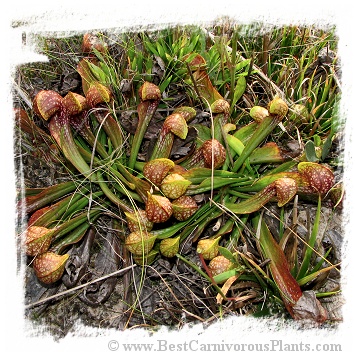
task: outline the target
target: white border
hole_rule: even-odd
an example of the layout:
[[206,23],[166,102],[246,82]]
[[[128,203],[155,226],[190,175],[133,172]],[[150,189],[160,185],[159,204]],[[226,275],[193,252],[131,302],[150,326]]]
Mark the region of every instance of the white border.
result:
[[[76,336],[87,335],[95,338],[82,338],[71,335],[55,344],[50,336],[31,338],[26,337],[21,305],[22,301],[18,291],[21,287],[16,275],[16,262],[15,247],[13,243],[14,227],[14,172],[12,146],[12,134],[13,136],[10,88],[11,74],[13,65],[37,59],[30,48],[23,48],[21,44],[21,31],[46,31],[64,35],[79,31],[114,28],[131,29],[135,27],[147,26],[154,28],[177,24],[193,24],[197,22],[210,23],[226,15],[244,24],[256,20],[272,24],[316,24],[321,25],[336,24],[339,38],[339,52],[342,62],[343,99],[341,105],[342,114],[347,120],[345,151],[348,168],[345,175],[345,182],[347,190],[346,218],[347,244],[342,268],[344,276],[344,295],[348,302],[344,308],[344,321],[335,333],[326,330],[308,331],[300,331],[292,326],[284,326],[282,322],[247,319],[249,318],[229,319],[223,323],[218,323],[205,330],[200,326],[184,329],[173,336],[164,329],[155,333],[153,338],[168,338],[170,342],[180,342],[188,338],[199,337],[201,344],[204,340],[217,342],[217,335],[226,342],[243,343],[266,342],[271,339],[282,339],[287,343],[298,341],[310,342],[342,343],[343,348],[350,351],[353,334],[353,295],[355,291],[352,276],[354,270],[353,243],[353,224],[350,213],[353,209],[352,174],[350,169],[353,159],[352,144],[355,119],[351,107],[354,96],[353,84],[354,80],[354,40],[353,21],[350,17],[352,11],[346,1],[256,1],[215,1],[211,3],[204,1],[126,1],[123,5],[120,0],[99,2],[67,1],[50,2],[38,1],[16,1],[8,2],[4,17],[0,22],[3,28],[1,42],[2,60],[1,77],[1,103],[6,103],[5,108],[1,113],[1,206],[1,238],[2,242],[1,259],[1,311],[3,339],[2,351],[24,352],[28,355],[57,355],[65,353],[91,353],[89,355],[111,353],[106,346],[110,338],[123,339],[127,342],[147,342],[152,338],[145,332],[135,330],[126,332],[122,335],[114,331],[87,329],[78,326]],[[16,29],[8,27],[13,19],[24,25]]]

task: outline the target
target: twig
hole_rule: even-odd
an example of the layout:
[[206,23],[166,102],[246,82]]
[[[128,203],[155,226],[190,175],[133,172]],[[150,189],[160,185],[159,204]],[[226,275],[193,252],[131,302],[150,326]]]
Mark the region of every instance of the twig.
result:
[[136,266],[136,264],[127,267],[116,271],[106,275],[98,278],[91,281],[67,290],[54,295],[43,299],[33,303],[26,305],[25,304],[25,309],[28,309],[61,296],[68,294],[85,287],[92,284],[108,278],[122,273]]

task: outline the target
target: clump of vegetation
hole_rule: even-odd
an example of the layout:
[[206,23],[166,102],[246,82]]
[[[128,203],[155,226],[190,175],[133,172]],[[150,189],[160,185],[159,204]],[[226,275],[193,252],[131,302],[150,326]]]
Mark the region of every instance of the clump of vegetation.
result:
[[[309,319],[323,324],[329,317],[320,300],[341,290],[322,290],[329,272],[339,272],[338,262],[331,259],[332,249],[324,250],[319,228],[322,206],[330,207],[335,212],[340,209],[343,193],[339,144],[342,128],[337,112],[340,93],[337,71],[336,38],[332,31],[326,32],[314,28],[282,27],[261,35],[248,32],[249,27],[226,26],[204,29],[196,27],[170,28],[159,32],[116,35],[108,33],[87,33],[83,36],[57,40],[41,38],[43,51],[50,59],[49,63],[23,66],[17,72],[26,84],[15,102],[15,115],[21,141],[21,152],[56,169],[55,179],[50,185],[35,187],[35,183],[26,181],[18,196],[19,221],[24,220],[19,233],[29,272],[44,286],[79,291],[83,301],[98,305],[108,300],[118,282],[117,275],[122,276],[124,293],[121,298],[127,309],[125,327],[135,324],[157,325],[165,323],[160,310],[169,311],[173,325],[186,310],[196,320],[206,320],[212,316],[235,313],[272,314],[282,312],[295,319]],[[91,257],[106,249],[112,261],[109,271],[92,284],[106,284],[106,289],[89,297],[90,281],[85,280]],[[148,280],[155,282],[154,270],[172,295],[161,296],[160,306],[144,307],[144,291]],[[314,208],[313,223],[305,237],[300,234],[297,217],[300,201]],[[95,233],[110,243],[94,246]],[[186,300],[184,294],[198,301],[197,310]],[[48,301],[40,299],[27,307],[31,309]],[[98,270],[108,265],[99,261]]]

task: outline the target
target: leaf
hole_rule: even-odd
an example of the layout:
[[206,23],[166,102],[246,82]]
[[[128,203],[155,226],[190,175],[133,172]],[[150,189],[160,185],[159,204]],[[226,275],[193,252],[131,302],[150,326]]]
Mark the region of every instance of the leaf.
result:
[[269,266],[273,279],[277,286],[280,292],[285,305],[285,306],[293,318],[294,317],[293,306],[295,305],[302,295],[301,288],[290,272],[286,258],[282,250],[271,234],[264,220],[260,218],[254,221],[260,228],[260,232],[259,241],[265,258],[270,260]]
[[228,291],[233,283],[237,280],[238,277],[236,276],[231,276],[231,277],[227,279],[227,280],[223,285],[221,289],[223,295],[220,293],[219,292],[216,298],[217,304],[221,304],[224,299],[225,296]]
[[211,134],[211,130],[207,126],[200,124],[195,124],[191,126],[196,129],[197,133],[197,137],[198,139],[197,143],[197,147],[201,146],[203,143],[204,142],[211,139],[212,138]]
[[313,141],[310,141],[309,139],[305,145],[305,152],[307,160],[311,162],[317,162],[318,160],[317,156],[316,155],[315,145],[314,145]]
[[247,60],[244,60],[236,64],[235,69],[236,72],[245,67],[248,65],[249,65],[249,64],[251,60],[249,59],[245,59]]
[[218,248],[221,255],[222,255],[233,263],[237,264],[238,263],[235,257],[227,248],[220,246],[218,247],[220,248]]
[[246,87],[247,83],[246,82],[246,78],[243,76],[242,76],[238,78],[238,79],[234,92],[233,100],[230,107],[232,111],[235,105],[242,96],[244,94]]

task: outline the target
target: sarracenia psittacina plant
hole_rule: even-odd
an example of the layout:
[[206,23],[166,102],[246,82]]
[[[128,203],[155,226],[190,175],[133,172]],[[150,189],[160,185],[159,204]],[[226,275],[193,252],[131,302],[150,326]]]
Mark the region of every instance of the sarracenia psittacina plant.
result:
[[113,148],[119,152],[122,150],[123,140],[123,136],[122,129],[117,121],[113,117],[110,113],[111,110],[109,106],[112,99],[112,93],[110,89],[106,86],[96,81],[90,83],[90,85],[86,93],[86,98],[92,114],[102,126],[103,129],[111,141]]
[[33,225],[49,228],[53,226],[53,225],[57,225],[66,220],[74,214],[78,212],[87,207],[90,201],[95,202],[100,196],[104,195],[102,191],[93,192],[89,194],[89,191],[82,188],[79,192],[75,192],[65,197],[54,203],[39,209],[32,214],[29,218],[27,224],[28,228]]
[[[123,137],[122,130],[118,122],[114,119],[110,113],[111,109],[109,108],[112,98],[112,91],[104,84],[99,82],[96,77],[92,72],[91,68],[91,64],[97,64],[97,58],[91,56],[81,59],[77,67],[77,71],[80,75],[82,80],[82,86],[84,94],[86,97],[91,110],[91,112],[102,126],[104,130],[110,139],[113,146],[117,151],[121,150],[123,142]],[[91,47],[89,38],[84,38],[83,45],[89,53]],[[92,41],[94,37],[90,37]],[[95,44],[91,44],[95,47]]]
[[266,175],[258,180],[253,185],[239,188],[237,190],[250,192],[251,191],[258,191],[263,189],[268,185],[281,178],[289,178],[294,180],[297,184],[297,194],[310,196],[314,195],[317,196],[319,195],[324,196],[331,190],[335,183],[334,173],[327,167],[321,164],[310,162],[300,162],[297,166],[297,171],[291,171],[279,172],[274,174]]
[[142,86],[139,89],[139,94],[141,101],[138,105],[137,109],[138,113],[138,122],[131,146],[131,151],[128,164],[128,167],[132,169],[134,168],[140,147],[148,126],[159,104],[161,97],[159,87],[149,82],[144,82]]
[[232,212],[236,214],[246,214],[251,213],[257,211],[261,208],[267,203],[271,200],[277,198],[278,206],[281,207],[287,203],[296,195],[297,191],[297,183],[294,179],[290,178],[281,178],[276,180],[259,192],[255,194],[251,197],[237,203],[225,203],[225,207]]
[[90,180],[94,178],[91,169],[80,153],[74,140],[70,123],[71,116],[74,116],[87,109],[86,97],[70,92],[63,99],[57,92],[50,90],[41,90],[35,97],[33,103],[33,108],[36,114],[48,122],[49,119],[49,129],[52,136],[58,144],[67,160],[82,174]]
[[81,48],[81,49],[83,53],[87,53],[89,54],[94,52],[94,50],[104,54],[107,53],[108,47],[107,43],[101,38],[100,38],[96,35],[92,33],[85,33],[83,37]]
[[162,240],[161,241],[159,247],[160,253],[164,256],[168,258],[172,258],[173,257],[177,254],[179,250],[180,236],[172,238],[166,238]]
[[46,206],[56,200],[70,193],[71,193],[77,189],[77,184],[73,181],[69,181],[57,184],[45,188],[35,195],[26,196],[24,199],[19,202],[19,206],[24,208],[27,214],[35,211]]
[[160,186],[160,188],[163,194],[170,199],[176,199],[184,195],[186,191],[191,184],[191,182],[179,174],[175,173],[171,173],[173,174],[168,174],[163,180]]
[[211,274],[213,277],[228,271],[232,269],[235,265],[233,262],[222,255],[217,255],[211,260],[210,261],[208,267],[210,270]]
[[223,128],[228,122],[230,110],[230,106],[228,102],[223,99],[219,99],[217,100],[211,104],[210,109],[213,115],[213,127],[212,134],[213,138],[220,142],[224,142],[226,141],[226,137]]
[[161,130],[159,134],[151,155],[149,160],[153,160],[157,158],[169,158],[173,144],[175,135],[182,139],[186,138],[188,131],[188,127],[186,121],[182,115],[178,113],[173,113],[166,118],[164,122]]
[[206,62],[204,58],[199,54],[188,54],[184,59],[188,65],[191,71],[192,77],[195,87],[197,94],[201,99],[206,106],[206,101],[210,105],[218,100],[225,100],[221,95],[216,89],[213,85],[208,75],[206,68]]
[[90,222],[91,222],[98,218],[98,217],[102,211],[98,208],[92,208],[89,213],[85,211],[53,228],[48,228],[41,226],[32,225],[27,228],[25,232],[25,245],[26,255],[31,256],[35,256],[42,253],[46,252],[49,248],[52,242],[56,241],[63,237],[84,223],[88,221],[88,217],[90,217]]
[[159,158],[169,158],[172,148],[175,135],[181,139],[185,139],[187,135],[188,131],[187,123],[191,120],[196,116],[196,112],[194,108],[186,106],[182,106],[174,110],[172,114],[167,117],[164,122],[161,130],[159,134],[150,157],[150,161]]
[[209,139],[204,142],[192,155],[179,164],[186,169],[198,168],[201,167],[217,169],[222,167],[226,159],[226,150],[222,144],[218,140],[214,139]]
[[218,248],[221,237],[216,237],[218,238],[208,238],[199,240],[197,246],[197,253],[201,255],[205,260],[211,260],[217,256],[219,252]]
[[146,211],[142,210],[143,209],[139,209],[133,212],[125,212],[127,224],[130,231],[130,232],[141,231],[146,231],[148,232],[152,230],[153,226],[153,222],[149,221],[147,216]]
[[248,141],[245,146],[242,152],[238,158],[234,163],[232,172],[237,172],[247,160],[252,152],[262,143],[267,136],[271,133],[287,114],[288,108],[287,104],[279,98],[275,98],[269,103],[268,108],[269,115],[263,118],[263,119],[257,126],[253,134]]

